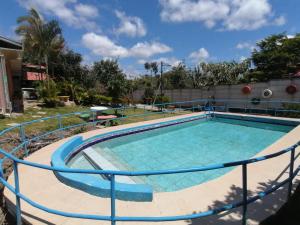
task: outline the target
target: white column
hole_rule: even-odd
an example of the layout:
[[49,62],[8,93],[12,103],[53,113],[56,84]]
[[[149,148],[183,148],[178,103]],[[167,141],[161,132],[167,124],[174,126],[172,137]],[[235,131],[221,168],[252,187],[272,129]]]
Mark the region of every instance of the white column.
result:
[[11,111],[11,104],[9,96],[8,82],[6,68],[5,63],[5,59],[3,55],[0,55],[0,107],[2,111],[2,113],[6,113]]

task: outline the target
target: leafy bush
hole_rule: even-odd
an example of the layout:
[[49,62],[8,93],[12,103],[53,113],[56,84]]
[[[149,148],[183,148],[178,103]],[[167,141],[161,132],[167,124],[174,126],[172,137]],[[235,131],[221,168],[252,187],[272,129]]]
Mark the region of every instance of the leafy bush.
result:
[[151,84],[152,83],[147,83],[144,93],[143,98],[143,103],[146,104],[151,104],[153,99],[154,99],[155,93],[155,91]]
[[43,101],[47,107],[55,107],[59,105],[60,103],[57,96],[58,92],[58,89],[56,83],[52,80],[50,78],[50,80],[39,82],[37,88],[38,95]]
[[93,91],[87,91],[89,92],[84,92],[80,94],[80,96],[78,95],[79,100],[80,98],[80,103],[86,106],[95,105],[106,105],[112,102],[112,99],[113,98],[102,95],[97,94]]
[[300,118],[300,104],[283,104],[283,108],[286,110],[294,110],[291,112],[282,112],[276,114],[278,114],[285,117],[289,117]]
[[133,100],[129,97],[127,96],[125,96],[119,100],[125,105],[133,104]]
[[170,98],[167,96],[161,95],[163,96],[160,95],[158,96],[157,97],[155,103],[155,104],[159,104],[168,103],[170,102]]
[[112,102],[112,97],[109,97],[101,95],[96,95],[94,96],[96,101],[95,102],[94,104],[100,105],[103,104],[107,104]]

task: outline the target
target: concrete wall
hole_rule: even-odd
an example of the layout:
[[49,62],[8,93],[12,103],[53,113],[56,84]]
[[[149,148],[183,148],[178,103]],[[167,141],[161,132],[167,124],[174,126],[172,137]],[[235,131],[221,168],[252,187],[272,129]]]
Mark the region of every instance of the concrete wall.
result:
[[[203,99],[213,96],[217,99],[229,99],[234,100],[239,99],[250,100],[255,97],[263,100],[262,95],[263,90],[268,89],[272,90],[273,94],[271,98],[266,99],[272,101],[280,100],[293,101],[300,101],[300,79],[294,79],[292,80],[288,79],[283,80],[272,80],[268,82],[265,82],[249,84],[252,88],[252,92],[247,95],[242,93],[242,88],[247,84],[231,85],[222,85],[209,88],[205,87],[200,89],[188,89],[164,90],[165,95],[169,96],[172,102],[183,101],[187,101],[197,99]],[[286,87],[291,84],[297,85],[298,91],[293,95],[291,95],[286,92]],[[139,101],[141,100],[144,93],[144,90],[139,90],[134,93],[134,100]]]

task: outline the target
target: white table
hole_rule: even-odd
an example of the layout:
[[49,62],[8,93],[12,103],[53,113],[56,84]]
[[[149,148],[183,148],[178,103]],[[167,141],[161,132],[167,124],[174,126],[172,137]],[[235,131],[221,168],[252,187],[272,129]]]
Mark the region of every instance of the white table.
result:
[[108,110],[110,108],[103,106],[93,106],[95,107],[90,107],[90,110],[95,113],[92,113],[96,116],[98,116],[102,114],[102,111]]
[[93,111],[104,111],[110,109],[108,107],[102,106],[93,106],[95,107],[90,107],[90,110]]

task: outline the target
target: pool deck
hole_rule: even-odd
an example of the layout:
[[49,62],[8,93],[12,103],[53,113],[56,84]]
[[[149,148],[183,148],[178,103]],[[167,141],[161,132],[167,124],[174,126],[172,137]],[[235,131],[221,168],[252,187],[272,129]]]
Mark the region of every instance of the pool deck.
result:
[[[197,212],[205,211],[211,207],[216,207],[220,206],[224,203],[232,203],[233,199],[238,200],[242,200],[242,171],[240,166],[230,172],[218,178],[196,186],[174,192],[170,192],[154,193],[153,202],[129,202],[118,200],[116,202],[116,212],[117,216],[167,216],[189,214]],[[69,187],[58,181],[53,172],[22,165],[19,165],[20,189],[22,193],[31,199],[47,207],[68,212],[104,215],[110,215],[110,199],[93,196],[82,191]],[[287,178],[288,176],[290,154],[286,154],[276,158],[254,164],[248,165],[248,187],[250,196],[271,186]],[[22,217],[32,224],[37,225],[43,224],[52,225],[88,225],[99,224],[108,225],[110,222],[88,220],[69,218],[47,213],[31,206],[25,202],[21,200],[22,212]],[[248,225],[256,225],[260,221],[276,211],[286,200],[286,196],[287,188],[282,188],[276,192],[248,206]],[[182,225],[237,225],[241,224],[241,208],[218,215],[190,221],[183,221],[150,223],[134,222],[130,223],[117,222],[118,225],[125,224],[159,224]],[[297,143],[300,139],[300,125],[257,155],[264,155],[276,152]],[[179,116],[100,129],[81,134],[85,139],[100,134],[111,131],[143,125],[183,118],[193,115],[199,115],[204,113],[194,113]],[[67,138],[49,145],[27,157],[26,160],[43,164],[50,165],[51,155]],[[10,210],[14,210],[15,197],[9,190],[5,189],[4,194],[8,202],[8,206]],[[12,174],[7,181],[11,184],[14,184],[14,178]],[[297,157],[295,164],[300,165],[300,157]],[[300,176],[297,176],[296,182],[300,181]],[[297,147],[296,156],[300,152]],[[246,114],[234,114],[232,115],[244,115]]]

